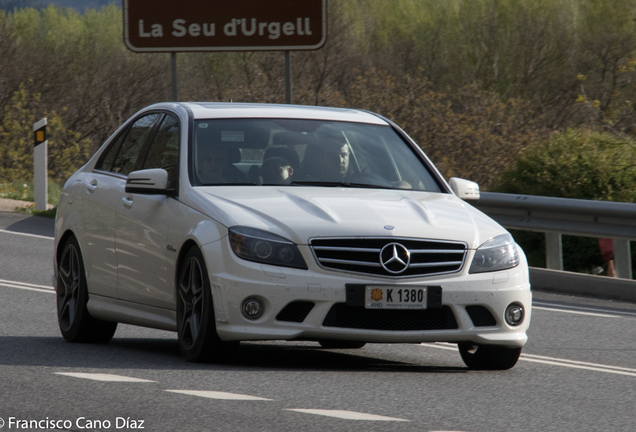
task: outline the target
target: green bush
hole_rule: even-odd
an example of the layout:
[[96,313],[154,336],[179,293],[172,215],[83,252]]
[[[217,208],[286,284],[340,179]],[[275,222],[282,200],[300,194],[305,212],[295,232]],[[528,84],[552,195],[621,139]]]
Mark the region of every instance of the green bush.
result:
[[523,152],[512,168],[503,172],[495,190],[499,192],[593,200],[636,202],[636,141],[627,137],[623,138],[609,133],[602,133],[577,129],[568,129],[567,131],[553,135],[547,142],[530,146]]
[[[632,139],[608,133],[570,129],[564,132],[555,134],[547,142],[529,146],[520,156],[512,168],[503,172],[496,188],[497,192],[605,201],[636,202],[636,144]],[[597,239],[567,236],[563,236],[563,257],[565,270],[589,273],[595,268],[604,264],[599,250]],[[513,231],[514,237],[527,254],[530,265],[545,268],[545,242],[543,234],[530,232]]]

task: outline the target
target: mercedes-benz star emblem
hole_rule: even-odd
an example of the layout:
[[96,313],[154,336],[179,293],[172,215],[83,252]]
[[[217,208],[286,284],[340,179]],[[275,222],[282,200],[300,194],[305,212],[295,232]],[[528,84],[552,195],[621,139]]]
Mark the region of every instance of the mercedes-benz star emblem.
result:
[[398,243],[389,243],[382,248],[380,252],[380,262],[382,267],[388,272],[392,274],[399,274],[404,272],[409,267],[410,261],[410,253],[406,247]]

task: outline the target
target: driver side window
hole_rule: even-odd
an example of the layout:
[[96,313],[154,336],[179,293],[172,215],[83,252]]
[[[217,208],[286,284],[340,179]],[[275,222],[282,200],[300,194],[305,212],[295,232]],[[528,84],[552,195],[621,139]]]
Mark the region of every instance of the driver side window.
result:
[[127,175],[134,170],[141,151],[154,124],[157,120],[160,114],[151,114],[138,119],[130,128],[122,145],[118,152],[111,171],[125,175]]
[[160,126],[154,138],[144,162],[140,169],[162,168],[168,172],[168,187],[172,188],[176,187],[176,178],[175,178],[178,160],[179,150],[179,134],[180,132],[178,120],[174,117],[170,115],[166,115],[162,121]]

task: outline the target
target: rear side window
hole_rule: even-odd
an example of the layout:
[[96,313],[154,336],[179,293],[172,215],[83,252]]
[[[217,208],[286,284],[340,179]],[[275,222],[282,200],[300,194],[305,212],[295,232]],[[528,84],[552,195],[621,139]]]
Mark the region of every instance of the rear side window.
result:
[[160,114],[151,114],[138,119],[129,130],[123,143],[116,157],[111,171],[125,175],[127,175],[135,169],[140,153],[154,124],[157,120]]
[[179,124],[176,118],[170,115],[166,115],[163,120],[157,132],[141,169],[162,168],[168,172],[168,181],[169,187],[175,187],[175,174],[178,160],[179,150]]

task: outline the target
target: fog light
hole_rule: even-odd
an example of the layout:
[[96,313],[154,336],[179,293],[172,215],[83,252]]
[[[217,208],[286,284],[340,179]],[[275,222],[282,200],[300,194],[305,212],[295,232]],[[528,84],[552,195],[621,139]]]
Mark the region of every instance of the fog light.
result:
[[248,298],[243,302],[242,309],[243,315],[247,318],[251,320],[255,320],[259,318],[262,314],[264,309],[263,305],[261,301],[255,298]]
[[523,306],[519,304],[513,303],[508,306],[505,312],[505,319],[508,324],[512,326],[516,326],[522,323],[524,318],[525,313]]

